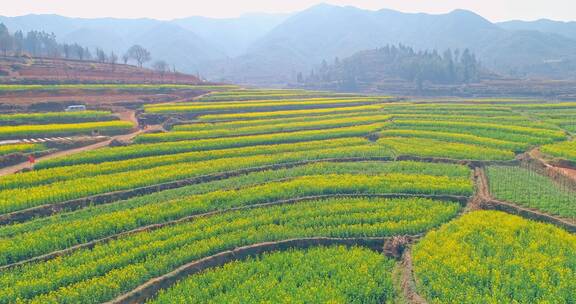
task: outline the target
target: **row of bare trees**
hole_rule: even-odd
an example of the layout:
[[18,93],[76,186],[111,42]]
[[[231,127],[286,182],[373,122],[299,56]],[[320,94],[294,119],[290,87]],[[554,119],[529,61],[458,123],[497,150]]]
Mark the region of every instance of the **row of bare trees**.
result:
[[[0,54],[4,56],[20,56],[26,54],[33,57],[62,58],[80,60],[94,60],[98,62],[105,63],[116,64],[120,60],[125,64],[135,62],[140,68],[152,59],[150,52],[140,45],[134,45],[127,50],[120,58],[118,54],[113,51],[108,53],[100,48],[96,48],[94,54],[89,49],[78,44],[58,43],[54,34],[41,31],[30,31],[25,34],[21,31],[17,31],[12,35],[3,23],[0,23]],[[161,73],[166,73],[170,71],[170,65],[161,59],[152,64],[153,69]]]

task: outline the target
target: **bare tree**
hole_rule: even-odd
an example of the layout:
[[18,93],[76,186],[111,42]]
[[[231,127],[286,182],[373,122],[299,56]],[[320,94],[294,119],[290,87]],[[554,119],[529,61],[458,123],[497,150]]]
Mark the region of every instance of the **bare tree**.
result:
[[128,55],[129,54],[125,54],[122,56],[122,60],[124,64],[127,64],[130,58]]
[[96,50],[96,57],[97,61],[101,63],[105,63],[107,60],[107,56],[105,52],[102,49],[98,48]]
[[160,73],[162,78],[163,78],[166,73],[170,71],[170,66],[167,62],[162,60],[157,60],[159,61],[154,62],[152,66],[154,70]]
[[89,49],[87,48],[89,47],[85,47],[83,53],[84,59],[86,60],[90,60],[92,59],[92,55]]
[[14,41],[15,55],[19,56],[21,55],[23,51],[24,37],[23,33],[21,30],[14,32]]
[[9,32],[8,33],[8,28],[2,23],[0,23],[0,49],[3,53],[4,56],[7,56],[9,49],[10,51],[13,47],[12,42],[13,42],[12,38]]
[[139,45],[133,45],[128,51],[127,53],[128,57],[133,59],[137,61],[139,67],[142,67],[143,64],[151,60],[150,52],[141,46]]
[[108,57],[109,63],[113,64],[114,65],[116,64],[118,60],[118,56],[112,51]]
[[83,60],[84,60],[85,56],[85,52],[84,48],[80,47],[76,49],[78,59]]
[[71,50],[71,49],[70,45],[66,44],[63,44],[62,47],[65,58],[68,59],[70,58]]

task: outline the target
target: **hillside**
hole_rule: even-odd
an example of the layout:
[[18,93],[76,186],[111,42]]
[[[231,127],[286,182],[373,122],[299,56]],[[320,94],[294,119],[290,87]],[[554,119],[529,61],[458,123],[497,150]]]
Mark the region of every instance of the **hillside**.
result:
[[107,82],[130,83],[177,83],[196,84],[201,82],[197,77],[190,75],[179,73],[168,73],[162,74],[149,69],[136,67],[132,65],[101,63],[92,61],[40,58],[14,57],[0,57],[0,82],[6,83],[13,82],[27,82],[32,81],[36,82],[40,81],[49,82],[66,82],[70,83],[81,82]]

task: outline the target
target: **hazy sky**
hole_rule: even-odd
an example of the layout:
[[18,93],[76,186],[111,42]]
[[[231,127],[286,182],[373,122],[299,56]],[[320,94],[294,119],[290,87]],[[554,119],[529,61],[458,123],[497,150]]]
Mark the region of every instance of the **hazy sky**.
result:
[[291,12],[301,10],[313,5],[323,2],[341,5],[350,5],[373,10],[387,8],[408,12],[444,13],[459,8],[472,10],[492,21],[498,21],[514,19],[531,20],[545,18],[560,20],[576,20],[576,0],[421,0],[328,0],[324,1],[308,0],[165,0],[157,1],[143,0],[0,0],[0,15],[13,16],[35,13],[51,13],[74,17],[117,17],[132,18],[145,17],[159,19],[170,19],[197,15],[213,17],[234,17],[244,13],[255,12]]

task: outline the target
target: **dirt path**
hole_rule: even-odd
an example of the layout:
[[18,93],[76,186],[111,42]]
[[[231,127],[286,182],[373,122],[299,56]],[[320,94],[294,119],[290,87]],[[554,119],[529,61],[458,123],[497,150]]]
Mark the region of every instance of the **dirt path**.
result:
[[555,169],[562,173],[564,175],[576,181],[576,169],[567,168],[559,167],[555,167]]
[[474,173],[476,192],[475,200],[476,199],[480,203],[484,201],[488,201],[492,199],[489,188],[488,181],[485,171],[483,168],[475,168]]
[[400,282],[403,294],[407,301],[411,304],[426,304],[427,302],[417,291],[412,261],[411,248],[407,248],[403,253],[400,265],[401,265],[401,275]]
[[546,160],[545,156],[541,153],[539,149],[534,149],[528,152],[528,156],[541,163],[545,167],[547,175],[554,178],[554,175],[560,175],[565,177],[575,182],[576,182],[576,169],[558,166],[551,164]]
[[[128,134],[124,134],[110,137],[110,138],[104,141],[78,148],[60,151],[38,158],[37,161],[43,161],[59,157],[67,156],[101,148],[108,146],[113,140],[126,141],[130,140],[145,131],[143,130],[137,129],[137,130]],[[29,162],[26,162],[0,169],[0,176],[3,176],[16,173],[24,169],[31,169],[32,167]],[[133,123],[138,127],[138,122],[134,111],[130,110],[126,110],[118,113],[121,120],[128,121]],[[155,126],[151,129],[157,128]]]

